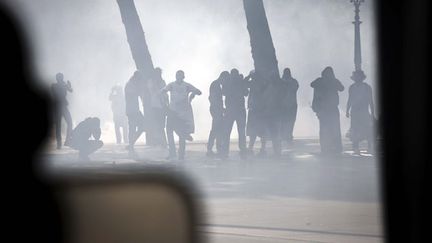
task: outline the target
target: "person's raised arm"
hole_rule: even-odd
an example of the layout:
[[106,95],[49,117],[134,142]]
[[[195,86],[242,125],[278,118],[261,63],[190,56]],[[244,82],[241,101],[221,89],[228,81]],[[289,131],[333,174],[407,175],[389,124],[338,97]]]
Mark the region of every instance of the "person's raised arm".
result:
[[71,87],[71,83],[68,79],[67,83],[66,88],[67,86],[67,91],[72,92],[73,92],[72,85]]

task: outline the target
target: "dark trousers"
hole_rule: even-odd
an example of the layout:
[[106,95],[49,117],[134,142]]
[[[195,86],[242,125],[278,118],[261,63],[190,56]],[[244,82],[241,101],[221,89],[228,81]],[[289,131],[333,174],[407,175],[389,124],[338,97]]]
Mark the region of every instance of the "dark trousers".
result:
[[241,109],[239,110],[228,110],[224,118],[224,124],[225,133],[223,147],[224,147],[223,151],[225,155],[229,155],[230,137],[231,133],[234,122],[236,122],[239,140],[238,143],[239,148],[241,153],[245,153],[246,151],[246,136],[245,132],[246,120],[246,111],[245,109]]
[[[125,124],[114,123],[115,129],[116,139],[116,143],[119,144],[123,141],[124,143],[128,143],[128,126],[124,125]],[[122,135],[123,133],[123,137]]]
[[[167,135],[169,151],[169,157],[171,158],[175,158],[176,156],[176,147],[174,139],[174,130],[171,126],[167,126]],[[185,151],[186,141],[183,135],[177,134],[179,137],[179,141],[178,158],[181,160],[183,160],[185,156]]]
[[67,124],[66,137],[65,141],[69,141],[72,131],[72,120],[71,115],[66,105],[62,107],[58,107],[60,108],[56,110],[54,116],[55,129],[55,133],[57,145],[57,148],[61,148],[62,144],[62,140],[61,127],[62,118],[64,118]]
[[137,114],[132,114],[128,115],[129,136],[129,144],[131,148],[132,148],[145,129],[145,121],[144,116],[140,113],[135,113]]
[[207,151],[212,151],[216,140],[216,148],[218,153],[222,153],[222,147],[223,131],[224,133],[223,126],[224,128],[223,119],[223,113],[221,112],[212,112],[211,110],[212,119],[212,123],[211,130],[209,135],[207,147]]
[[282,123],[282,140],[289,142],[293,140],[293,131],[296,119],[297,111],[297,104],[292,106],[286,111],[286,113],[283,118]]
[[340,127],[340,115],[339,110],[336,106],[336,108],[330,109],[317,113],[319,120],[320,126],[320,130],[319,132],[320,136],[320,140],[321,152],[325,154],[337,154],[342,152],[341,130]]

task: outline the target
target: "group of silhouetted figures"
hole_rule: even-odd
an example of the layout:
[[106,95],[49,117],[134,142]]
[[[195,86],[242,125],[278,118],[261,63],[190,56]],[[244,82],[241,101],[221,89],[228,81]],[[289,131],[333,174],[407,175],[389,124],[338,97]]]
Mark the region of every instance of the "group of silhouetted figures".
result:
[[[212,119],[212,123],[207,146],[207,156],[225,159],[229,156],[232,129],[235,121],[237,128],[240,157],[245,158],[254,155],[254,145],[258,137],[261,143],[258,156],[265,156],[267,141],[271,141],[274,156],[279,158],[283,141],[289,144],[293,141],[293,130],[297,114],[297,92],[300,84],[292,76],[289,68],[285,68],[281,79],[277,73],[266,78],[259,73],[252,71],[245,77],[236,69],[222,72],[216,80],[211,83],[209,91],[210,112]],[[157,68],[147,77],[137,70],[126,84],[124,90],[119,84],[113,87],[109,96],[112,110],[117,144],[126,143],[130,155],[135,156],[135,144],[142,134],[146,133],[147,144],[168,148],[170,160],[184,160],[186,141],[191,141],[195,128],[193,111],[191,103],[196,95],[201,95],[201,91],[185,81],[185,73],[180,70],[176,72],[176,80],[167,85],[162,78],[162,69]],[[319,120],[321,153],[326,154],[340,154],[342,150],[342,141],[339,108],[339,92],[344,91],[344,86],[335,76],[332,67],[326,67],[322,72],[321,76],[310,84],[314,90],[312,108]],[[57,82],[51,86],[56,106],[54,119],[57,144],[58,149],[62,148],[61,127],[61,119],[65,119],[67,126],[64,145],[79,151],[80,159],[87,160],[90,154],[102,147],[100,122],[99,118],[92,117],[87,118],[72,129],[72,120],[66,98],[67,92],[73,92],[70,81],[65,82],[63,75],[59,72],[56,76]],[[351,79],[355,82],[349,88],[346,116],[351,118],[351,126],[347,135],[352,140],[354,152],[360,154],[359,143],[366,139],[368,143],[368,150],[372,152],[374,141],[374,106],[371,86],[364,82],[366,77],[361,70],[353,72]],[[175,143],[174,133],[178,136],[178,150]],[[246,137],[249,137],[248,145]]]

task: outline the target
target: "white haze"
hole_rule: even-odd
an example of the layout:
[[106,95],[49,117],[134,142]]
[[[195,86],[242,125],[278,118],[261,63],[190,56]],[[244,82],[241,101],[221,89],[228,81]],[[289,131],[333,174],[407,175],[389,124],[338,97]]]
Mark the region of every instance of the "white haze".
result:
[[[13,9],[18,15],[28,33],[33,49],[35,66],[38,77],[46,88],[54,82],[56,72],[63,72],[66,80],[72,81],[74,92],[68,95],[72,115],[75,124],[89,116],[100,116],[103,126],[103,141],[114,142],[113,127],[108,96],[113,85],[118,83],[124,85],[135,69],[116,0],[15,0],[10,2]],[[241,0],[135,0],[136,5],[146,37],[154,65],[163,68],[163,78],[168,82],[174,81],[175,70],[182,69],[186,74],[186,80],[203,91],[203,95],[196,98],[193,102],[196,126],[195,139],[206,140],[210,127],[211,119],[208,109],[208,87],[222,70],[229,70],[234,67],[246,75],[253,67],[248,34]],[[353,56],[354,30],[352,22],[354,17],[353,6],[349,0],[264,0],[265,7],[280,69],[290,67],[294,77],[301,83],[298,94],[299,110],[294,133],[296,137],[318,137],[318,122],[310,107],[312,96],[312,90],[309,85],[321,72],[324,67],[333,66],[336,75],[347,88],[352,82],[349,78],[353,70]],[[367,82],[375,86],[376,81],[375,30],[373,3],[367,0],[361,7],[361,32],[363,68],[368,77]],[[340,101],[342,132],[346,133],[350,121],[343,116],[347,97],[346,89],[340,96]]]

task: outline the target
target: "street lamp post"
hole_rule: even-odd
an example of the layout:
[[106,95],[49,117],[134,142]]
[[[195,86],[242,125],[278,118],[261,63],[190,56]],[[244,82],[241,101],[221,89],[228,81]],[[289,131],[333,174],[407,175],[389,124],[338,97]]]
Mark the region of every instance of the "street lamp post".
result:
[[360,10],[360,5],[365,1],[363,0],[350,0],[350,2],[354,4],[355,10],[354,9],[355,14],[354,21],[352,22],[354,25],[354,60],[355,70],[353,73],[352,79],[363,79],[363,81],[366,77],[361,67],[362,58],[361,55],[361,48],[360,29],[360,25],[361,23],[359,14]]

